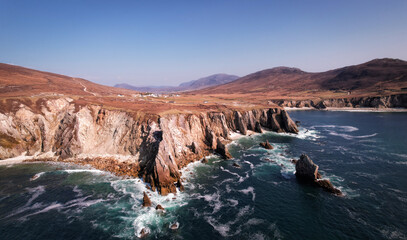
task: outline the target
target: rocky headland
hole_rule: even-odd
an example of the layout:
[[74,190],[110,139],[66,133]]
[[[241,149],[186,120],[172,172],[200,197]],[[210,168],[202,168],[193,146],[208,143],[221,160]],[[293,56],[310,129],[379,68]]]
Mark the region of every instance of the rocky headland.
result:
[[380,96],[370,97],[358,97],[340,98],[305,100],[271,100],[271,102],[276,104],[282,107],[295,108],[312,108],[321,110],[331,108],[376,108],[380,109],[389,108],[407,108],[407,94],[397,94],[395,95]]
[[232,157],[227,150],[226,144],[231,141],[231,132],[238,132],[246,136],[248,130],[252,131],[261,132],[265,129],[277,132],[298,133],[297,126],[291,119],[286,111],[278,107],[268,108],[239,109],[223,108],[216,111],[211,110],[192,113],[185,112],[154,114],[142,114],[138,112],[128,112],[122,109],[114,109],[92,104],[79,104],[69,97],[52,99],[43,99],[32,105],[19,102],[9,111],[1,111],[0,116],[0,159],[12,158],[23,155],[32,156],[32,160],[58,161],[85,164],[120,175],[135,177],[140,177],[151,186],[152,190],[156,190],[163,195],[176,192],[177,188],[182,188],[180,169],[191,162],[199,160],[213,152],[217,153],[227,159]]

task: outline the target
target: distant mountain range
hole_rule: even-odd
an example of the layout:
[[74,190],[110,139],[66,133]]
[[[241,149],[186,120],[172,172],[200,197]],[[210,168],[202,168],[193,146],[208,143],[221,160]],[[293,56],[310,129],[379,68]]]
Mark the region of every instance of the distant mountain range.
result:
[[405,92],[407,89],[407,62],[402,60],[385,58],[386,59],[376,59],[359,65],[349,66],[324,72],[314,73],[306,72],[296,68],[280,67],[259,71],[238,79],[232,82],[190,92],[193,94],[202,94],[209,95],[224,94],[234,95],[238,94],[243,95],[249,95],[253,97],[260,94],[269,98],[278,98],[282,99],[293,98],[316,97],[335,97],[338,95],[343,95],[352,94],[352,96],[359,95],[378,95]]
[[202,89],[208,87],[215,86],[231,82],[239,78],[238,76],[225,74],[214,74],[200,79],[182,83],[178,86],[133,86],[125,83],[117,84],[113,87],[128,89],[143,92],[161,93],[168,92],[175,92],[195,90]]

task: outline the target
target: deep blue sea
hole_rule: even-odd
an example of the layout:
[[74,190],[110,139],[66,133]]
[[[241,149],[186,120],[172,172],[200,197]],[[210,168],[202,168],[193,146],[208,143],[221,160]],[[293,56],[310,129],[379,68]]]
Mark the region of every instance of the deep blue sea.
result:
[[[135,239],[142,228],[147,228],[151,231],[147,239],[278,239],[407,239],[407,113],[337,112],[315,111],[292,111],[290,117],[301,122],[300,135],[270,133],[258,134],[241,138],[227,146],[235,159],[227,161],[211,156],[208,164],[194,163],[182,170],[186,191],[165,197],[150,193],[153,204],[160,204],[167,209],[165,214],[158,214],[154,208],[141,208],[142,194],[147,189],[139,179],[122,179],[101,171],[73,165],[37,163],[0,166],[0,239]],[[344,197],[336,196],[310,185],[298,182],[294,174],[295,168],[290,160],[298,157],[305,152],[320,168],[320,172],[345,193]],[[267,139],[275,148],[271,150],[262,149],[258,144]],[[169,224],[179,222],[179,230],[169,230]],[[234,162],[239,164],[241,168],[233,167]],[[30,180],[35,174],[39,178]]]

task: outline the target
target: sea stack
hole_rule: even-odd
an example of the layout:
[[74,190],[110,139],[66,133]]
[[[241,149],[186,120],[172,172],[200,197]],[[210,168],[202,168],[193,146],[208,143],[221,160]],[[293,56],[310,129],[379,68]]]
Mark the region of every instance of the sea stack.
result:
[[152,204],[151,201],[148,196],[144,191],[143,194],[143,202],[142,206],[145,207],[151,207]]
[[273,147],[268,141],[268,140],[265,142],[261,142],[259,145],[262,147],[266,149],[270,149],[269,150],[273,149]]
[[303,181],[312,183],[317,186],[322,188],[327,191],[333,193],[337,195],[342,195],[342,193],[339,189],[335,188],[329,180],[325,179],[321,179],[322,175],[318,172],[319,166],[314,163],[306,154],[302,154],[300,158],[296,163],[296,172],[295,174],[297,178],[298,179]]

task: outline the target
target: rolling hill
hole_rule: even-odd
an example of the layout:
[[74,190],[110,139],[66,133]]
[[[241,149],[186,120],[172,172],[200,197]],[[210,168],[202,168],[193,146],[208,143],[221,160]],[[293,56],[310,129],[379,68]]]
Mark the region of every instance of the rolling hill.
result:
[[18,66],[0,63],[0,97],[24,97],[35,96],[58,95],[96,96],[101,96],[123,94],[134,94],[134,91],[115,88],[98,84],[79,78],[75,78],[53,73],[35,70]]
[[196,91],[192,91],[191,94],[230,95],[254,95],[265,96],[274,99],[294,99],[320,97],[320,98],[346,96],[350,94],[353,96],[372,96],[405,92],[407,85],[407,62],[399,59],[387,59],[377,59],[358,65],[350,66],[324,72],[314,73],[306,72],[297,68],[279,67],[260,71],[246,76],[229,83],[217,86],[207,88]]

